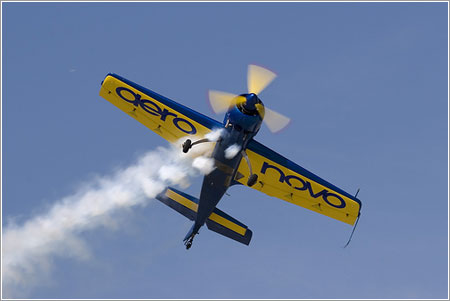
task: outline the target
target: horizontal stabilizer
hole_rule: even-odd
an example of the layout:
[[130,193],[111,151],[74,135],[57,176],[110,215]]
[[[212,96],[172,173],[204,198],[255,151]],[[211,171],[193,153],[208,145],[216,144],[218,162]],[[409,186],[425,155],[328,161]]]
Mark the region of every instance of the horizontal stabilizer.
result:
[[[238,221],[217,208],[216,207],[209,217],[206,222],[208,229],[232,239],[247,245],[249,244],[252,236],[252,231],[247,228],[247,226]],[[198,199],[187,194],[170,187],[169,187],[155,197],[157,199],[186,217],[191,220],[195,220],[198,208]]]
[[220,210],[216,208],[210,216],[206,222],[208,229],[215,232],[244,244],[249,245],[250,241],[252,237],[252,231],[246,226]]
[[170,187],[168,187],[161,193],[156,196],[156,200],[157,199],[173,209],[177,211],[186,217],[191,220],[195,220],[197,214],[198,204],[198,199],[191,196],[187,194]]

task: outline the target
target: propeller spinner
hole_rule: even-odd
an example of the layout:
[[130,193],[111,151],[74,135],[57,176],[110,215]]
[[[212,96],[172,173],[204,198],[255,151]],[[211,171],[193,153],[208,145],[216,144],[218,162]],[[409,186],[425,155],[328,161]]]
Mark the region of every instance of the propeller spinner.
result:
[[209,97],[210,103],[215,113],[222,113],[228,110],[232,106],[236,106],[245,114],[250,115],[254,115],[257,113],[268,127],[271,132],[277,132],[284,128],[289,123],[290,119],[283,115],[265,107],[257,95],[265,89],[275,78],[276,74],[269,70],[259,66],[253,65],[249,65],[248,68],[247,80],[248,88],[248,94],[238,95],[230,93],[212,90],[209,91]]

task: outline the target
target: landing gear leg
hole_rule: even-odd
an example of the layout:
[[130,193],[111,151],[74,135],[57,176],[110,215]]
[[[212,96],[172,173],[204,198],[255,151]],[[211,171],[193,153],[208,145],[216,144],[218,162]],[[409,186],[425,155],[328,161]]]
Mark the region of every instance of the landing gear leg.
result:
[[258,176],[257,174],[253,174],[251,164],[249,159],[245,151],[246,150],[242,150],[241,152],[247,163],[249,169],[250,175],[247,182],[247,184],[250,188],[252,186],[257,182]]
[[209,139],[206,138],[193,142],[189,139],[186,140],[182,145],[183,152],[186,153],[188,152],[191,147],[197,144],[198,144],[206,142],[212,142]]

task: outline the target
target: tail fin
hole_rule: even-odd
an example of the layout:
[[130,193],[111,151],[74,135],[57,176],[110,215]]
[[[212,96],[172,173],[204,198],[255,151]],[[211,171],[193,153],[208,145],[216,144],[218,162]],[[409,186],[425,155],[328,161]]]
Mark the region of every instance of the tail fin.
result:
[[[208,229],[232,239],[247,245],[249,244],[252,236],[252,231],[248,229],[248,227],[225,213],[217,208],[216,207],[209,217],[206,222]],[[168,187],[163,192],[156,196],[156,198],[165,204],[191,220],[195,220],[198,207],[198,199],[187,194],[170,187]]]

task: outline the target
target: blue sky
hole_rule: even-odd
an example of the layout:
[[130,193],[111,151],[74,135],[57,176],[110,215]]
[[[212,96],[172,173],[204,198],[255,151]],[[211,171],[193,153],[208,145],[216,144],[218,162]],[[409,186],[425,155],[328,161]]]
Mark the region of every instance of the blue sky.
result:
[[[98,228],[79,233],[93,256],[88,260],[59,256],[51,258],[51,270],[40,284],[26,289],[28,297],[37,298],[410,298],[448,298],[448,3],[2,3],[2,209],[3,227],[13,221],[19,225],[45,212],[58,200],[75,192],[79,186],[97,175],[108,175],[119,166],[127,166],[149,150],[168,143],[98,96],[101,81],[108,72],[113,72],[221,121],[209,108],[206,97],[208,88],[243,94],[246,90],[247,64],[256,63],[276,71],[279,76],[260,96],[266,105],[291,117],[289,128],[274,136],[264,127],[255,139],[352,194],[361,187],[362,216],[350,246],[343,249],[352,229],[347,225],[244,187],[231,188],[218,207],[249,226],[254,234],[250,246],[245,246],[203,229],[190,250],[185,251],[182,240],[191,225],[184,217],[155,200],[144,206],[123,212],[118,229]],[[202,178],[197,178],[187,192],[198,196]]]

